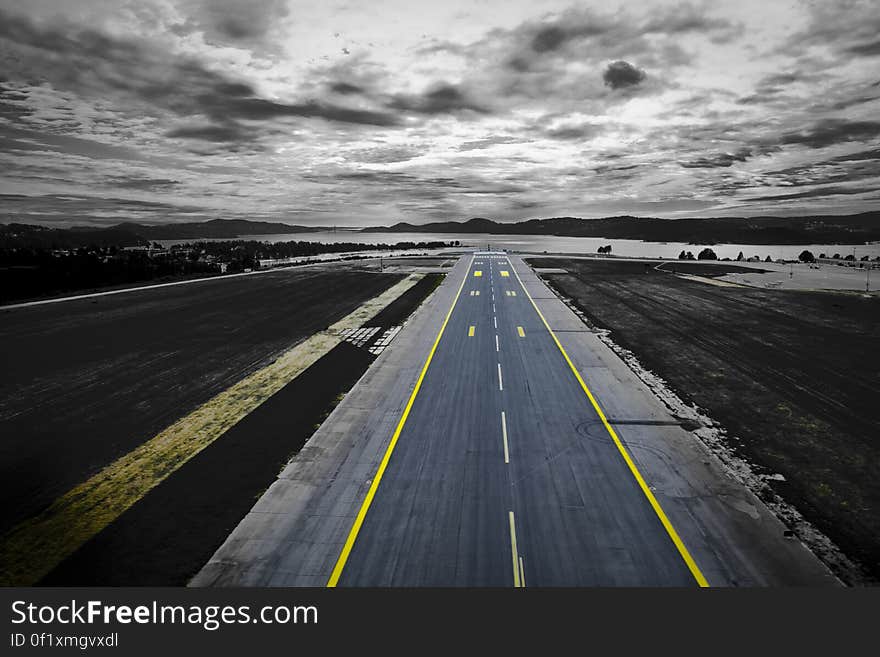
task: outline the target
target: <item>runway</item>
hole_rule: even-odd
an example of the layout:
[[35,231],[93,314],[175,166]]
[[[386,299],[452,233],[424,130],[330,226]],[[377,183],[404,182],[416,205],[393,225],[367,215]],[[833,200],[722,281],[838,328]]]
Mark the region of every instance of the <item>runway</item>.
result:
[[337,563],[331,584],[363,586],[688,586],[706,582],[682,545],[679,549],[634,474],[579,381],[505,255],[476,254],[432,358],[373,495],[366,500],[362,524],[349,536],[350,549]]
[[787,533],[785,524],[718,459],[519,257],[480,252],[463,255],[436,292],[423,305],[190,582],[191,586],[543,587],[572,586],[838,586],[839,582],[816,556]]

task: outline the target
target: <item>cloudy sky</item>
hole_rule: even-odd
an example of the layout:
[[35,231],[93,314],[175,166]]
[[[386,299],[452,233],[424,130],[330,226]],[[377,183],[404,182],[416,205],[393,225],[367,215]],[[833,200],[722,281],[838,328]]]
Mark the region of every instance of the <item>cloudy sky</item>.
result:
[[316,225],[369,225],[485,216],[501,220],[569,215],[591,217],[621,214],[664,217],[781,214],[850,213],[880,208],[880,17],[876,0],[722,0],[707,2],[524,0],[347,0],[0,0],[0,220],[60,225],[246,218]]

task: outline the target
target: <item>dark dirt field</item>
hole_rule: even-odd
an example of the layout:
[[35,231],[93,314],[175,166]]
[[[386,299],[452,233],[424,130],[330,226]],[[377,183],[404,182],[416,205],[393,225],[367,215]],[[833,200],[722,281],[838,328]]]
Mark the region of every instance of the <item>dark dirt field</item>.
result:
[[367,274],[336,268],[286,271],[10,310],[0,310],[0,363],[4,364],[0,392],[0,532],[41,510],[48,503],[244,377],[268,363],[296,343],[341,318],[403,278],[393,274]]
[[[360,348],[342,342],[183,466],[62,563],[42,581],[41,585],[169,586],[184,585],[204,565],[289,460],[298,451],[335,406],[338,398],[352,388],[376,357],[368,352],[369,343]],[[427,275],[365,325],[387,328],[401,324],[442,281],[442,275]]]
[[786,482],[771,481],[773,488],[840,546],[847,555],[862,563],[872,577],[880,580],[880,320],[880,297],[866,298],[860,295],[715,287],[645,268],[643,263],[530,258],[532,266],[567,268],[569,275],[545,275],[553,287],[574,301],[595,326],[610,329],[613,341],[634,352],[644,366],[664,378],[683,399],[696,404],[740,440],[735,449],[768,474],[782,473]]

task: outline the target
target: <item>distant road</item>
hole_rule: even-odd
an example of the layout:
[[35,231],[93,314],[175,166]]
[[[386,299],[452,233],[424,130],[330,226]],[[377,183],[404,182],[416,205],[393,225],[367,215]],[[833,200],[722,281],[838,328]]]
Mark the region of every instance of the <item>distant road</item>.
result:
[[656,585],[695,586],[706,581],[630,461],[626,451],[601,416],[505,256],[478,254],[474,259],[395,444],[393,440],[386,455],[387,468],[374,481],[361,510],[362,524],[355,523],[329,583],[364,586],[597,586]]

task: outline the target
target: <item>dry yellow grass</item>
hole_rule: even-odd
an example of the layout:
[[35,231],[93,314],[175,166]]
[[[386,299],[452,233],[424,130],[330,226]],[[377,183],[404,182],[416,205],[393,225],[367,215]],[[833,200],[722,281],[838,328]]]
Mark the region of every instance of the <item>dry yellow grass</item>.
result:
[[22,522],[0,539],[0,586],[31,586],[88,540],[112,522],[163,480],[219,437],[339,343],[341,331],[359,327],[416,283],[423,275],[414,273],[363,305],[325,330],[314,335],[287,351],[271,364],[243,379],[57,499],[40,514]]

